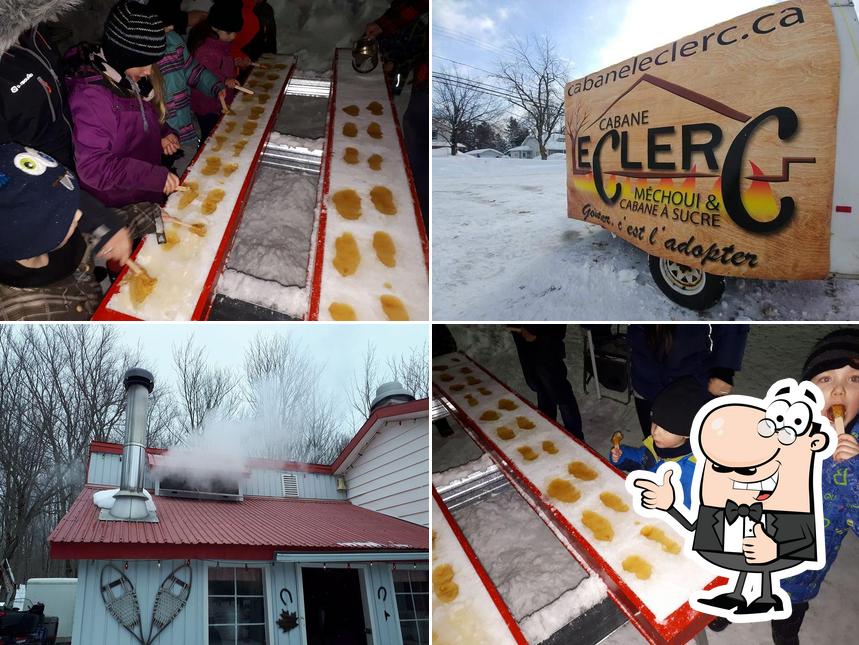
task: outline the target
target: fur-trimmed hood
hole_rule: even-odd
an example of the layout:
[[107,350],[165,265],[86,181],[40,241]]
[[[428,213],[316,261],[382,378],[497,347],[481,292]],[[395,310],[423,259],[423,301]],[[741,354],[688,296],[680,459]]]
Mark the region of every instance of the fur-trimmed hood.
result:
[[80,5],[83,0],[0,0],[0,43],[0,55],[6,52],[10,47],[16,43],[21,33],[36,26],[41,22],[51,20],[64,13]]

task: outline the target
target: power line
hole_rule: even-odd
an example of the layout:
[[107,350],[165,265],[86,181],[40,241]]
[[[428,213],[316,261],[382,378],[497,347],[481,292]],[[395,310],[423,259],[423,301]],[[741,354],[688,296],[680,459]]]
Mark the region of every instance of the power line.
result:
[[471,36],[445,27],[434,25],[433,29],[441,35],[464,43],[488,51],[498,54],[503,54],[507,53],[504,49],[483,41],[477,39]]
[[492,75],[494,75],[494,73],[488,70],[448,58],[436,54],[432,54],[433,57],[453,63],[459,65],[467,67]]
[[465,79],[442,73],[435,72],[432,78],[445,82],[467,89],[470,89],[495,96],[513,102],[518,100],[516,96],[508,92],[502,88],[492,86],[470,79]]
[[462,76],[450,74],[442,71],[436,71],[432,75],[444,79],[476,85],[488,90],[507,94],[513,97],[514,93],[503,87],[483,82],[467,76]]

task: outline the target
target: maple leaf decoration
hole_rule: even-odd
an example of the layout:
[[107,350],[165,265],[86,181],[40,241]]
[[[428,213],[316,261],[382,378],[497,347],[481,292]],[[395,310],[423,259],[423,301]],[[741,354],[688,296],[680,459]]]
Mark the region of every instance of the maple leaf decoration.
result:
[[288,612],[284,610],[280,613],[280,617],[277,621],[277,624],[283,632],[287,632],[298,626],[297,614],[294,612]]

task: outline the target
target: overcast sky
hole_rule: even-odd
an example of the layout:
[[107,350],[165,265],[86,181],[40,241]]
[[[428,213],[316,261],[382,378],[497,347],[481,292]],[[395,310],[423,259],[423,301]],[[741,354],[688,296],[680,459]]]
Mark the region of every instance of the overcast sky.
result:
[[174,373],[172,354],[173,347],[187,344],[193,335],[195,345],[206,348],[211,363],[241,371],[243,363],[244,349],[258,333],[290,336],[326,365],[323,376],[323,387],[342,410],[346,420],[351,419],[346,392],[354,373],[360,369],[368,341],[376,346],[380,367],[384,367],[386,358],[410,353],[412,348],[422,349],[428,339],[427,324],[388,324],[382,325],[333,323],[294,324],[208,323],[203,324],[195,323],[139,323],[115,325],[122,343],[132,348],[139,345],[149,363],[161,378]]
[[[775,4],[769,0],[433,0],[432,64],[436,70],[451,65],[450,59],[490,71],[495,69],[498,58],[502,56],[513,35],[523,36],[548,34],[557,46],[559,55],[570,63],[572,80],[758,8]],[[462,73],[469,73],[484,82],[492,83],[491,79],[479,78],[482,72],[464,67]]]

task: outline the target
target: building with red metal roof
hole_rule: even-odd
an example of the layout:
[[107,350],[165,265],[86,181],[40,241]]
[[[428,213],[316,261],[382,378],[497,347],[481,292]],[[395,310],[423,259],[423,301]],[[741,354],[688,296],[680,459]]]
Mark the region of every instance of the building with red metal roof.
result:
[[147,447],[144,452],[143,494],[154,507],[151,521],[122,521],[109,517],[110,510],[96,505],[113,496],[128,465],[120,444],[92,443],[86,485],[49,538],[52,558],[78,560],[78,587],[72,642],[86,644],[274,643],[280,645],[297,645],[318,640],[323,633],[345,643],[359,633],[363,643],[404,643],[427,631],[428,609],[428,401],[424,399],[378,407],[331,466],[262,459],[249,459],[227,487],[201,490],[158,471],[167,451]]

